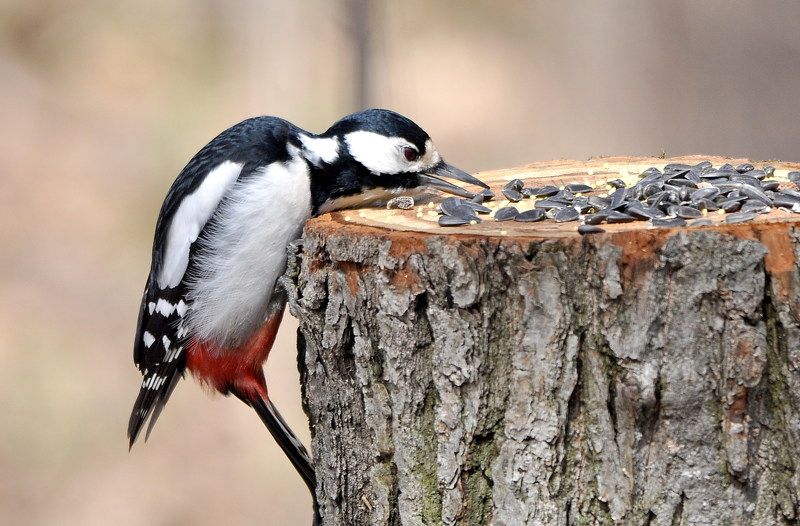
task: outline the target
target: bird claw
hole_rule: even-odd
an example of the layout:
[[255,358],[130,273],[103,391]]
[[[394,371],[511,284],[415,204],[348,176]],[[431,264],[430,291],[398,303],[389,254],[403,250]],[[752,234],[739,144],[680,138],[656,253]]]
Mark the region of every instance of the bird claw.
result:
[[300,238],[288,243],[287,248],[287,263],[286,270],[284,274],[286,276],[293,279],[298,277],[300,273],[301,261],[301,255],[304,244],[304,238]]
[[291,278],[284,274],[277,279],[277,284],[284,289],[286,296],[287,301],[291,308],[293,306],[297,303],[298,298],[298,294],[297,294],[294,281]]
[[290,307],[294,306],[297,302],[298,298],[297,290],[295,281],[299,277],[301,265],[301,255],[304,243],[304,239],[300,238],[287,244],[287,262],[284,274],[278,278],[277,283],[285,290]]

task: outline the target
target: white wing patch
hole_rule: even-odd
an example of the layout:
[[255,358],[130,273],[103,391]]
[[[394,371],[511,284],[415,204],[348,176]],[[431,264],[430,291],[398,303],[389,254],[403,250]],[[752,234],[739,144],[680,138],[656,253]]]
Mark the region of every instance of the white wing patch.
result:
[[149,332],[145,331],[142,338],[144,344],[146,348],[150,348],[155,341],[155,337]]
[[161,298],[159,298],[156,304],[155,311],[165,317],[169,317],[174,311],[176,307],[169,302]]
[[158,286],[163,289],[177,286],[181,281],[188,265],[190,246],[197,238],[201,230],[212,215],[225,194],[234,184],[242,170],[244,164],[225,161],[210,171],[196,190],[184,198],[172,219],[167,236],[163,261],[157,277]]

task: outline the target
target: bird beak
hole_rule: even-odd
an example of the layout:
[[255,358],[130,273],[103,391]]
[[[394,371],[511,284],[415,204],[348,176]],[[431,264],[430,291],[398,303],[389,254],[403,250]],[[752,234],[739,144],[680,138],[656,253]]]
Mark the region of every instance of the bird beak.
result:
[[419,178],[422,184],[435,188],[448,193],[467,198],[472,198],[475,194],[461,187],[444,180],[444,178],[453,179],[485,188],[489,188],[489,186],[471,175],[443,161],[426,172],[419,174]]

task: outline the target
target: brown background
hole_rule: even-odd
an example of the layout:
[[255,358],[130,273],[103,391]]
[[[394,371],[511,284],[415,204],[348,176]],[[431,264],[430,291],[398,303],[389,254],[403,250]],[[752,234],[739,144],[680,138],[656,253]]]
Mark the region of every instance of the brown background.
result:
[[[303,486],[253,414],[237,401],[207,397],[192,381],[180,385],[149,442],[127,452],[124,428],[140,380],[131,362],[131,343],[157,209],[169,184],[187,159],[218,131],[250,115],[274,113],[316,132],[358,107],[357,61],[351,28],[354,13],[341,1],[120,0],[52,1],[4,0],[0,5],[0,407],[0,521],[9,524],[151,525],[307,523],[309,499]],[[422,124],[451,163],[473,171],[562,157],[699,153],[800,160],[800,3],[749,1],[468,2],[384,0],[372,2],[367,104],[400,110]],[[289,320],[283,330],[268,369],[272,394],[294,428],[304,430],[294,358],[294,324]]]

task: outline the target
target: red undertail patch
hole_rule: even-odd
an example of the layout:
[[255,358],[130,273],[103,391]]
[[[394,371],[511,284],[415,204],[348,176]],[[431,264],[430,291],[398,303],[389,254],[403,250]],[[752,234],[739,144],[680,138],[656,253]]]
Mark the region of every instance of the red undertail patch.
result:
[[267,399],[267,390],[262,367],[267,358],[272,347],[283,315],[283,309],[268,318],[262,326],[243,344],[235,348],[221,347],[209,341],[190,341],[187,357],[187,368],[200,382],[224,394],[233,393],[247,400],[254,400],[258,398]]

